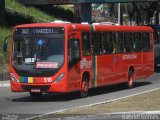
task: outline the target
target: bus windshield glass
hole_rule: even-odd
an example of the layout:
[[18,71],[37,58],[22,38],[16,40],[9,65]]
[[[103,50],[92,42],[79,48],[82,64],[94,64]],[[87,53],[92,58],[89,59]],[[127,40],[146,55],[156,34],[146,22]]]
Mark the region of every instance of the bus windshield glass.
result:
[[23,29],[17,29],[17,30],[14,35],[13,45],[12,64],[15,70],[22,76],[26,75],[31,76],[50,76],[57,72],[62,66],[64,62],[64,28],[39,28],[25,29],[27,28]]

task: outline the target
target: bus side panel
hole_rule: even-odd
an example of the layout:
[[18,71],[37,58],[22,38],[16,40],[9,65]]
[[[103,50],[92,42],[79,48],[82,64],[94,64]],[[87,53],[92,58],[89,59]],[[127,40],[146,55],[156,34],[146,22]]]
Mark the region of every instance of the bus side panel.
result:
[[100,55],[102,56],[98,56],[97,59],[97,70],[98,68],[97,73],[97,77],[98,75],[97,80],[97,86],[102,86],[114,83],[116,79],[116,77],[114,73],[115,66],[114,63],[114,55]]
[[114,58],[115,70],[114,68],[115,71],[116,81],[114,82],[119,83],[120,83],[124,81],[126,79],[121,79],[125,76],[125,72],[123,70],[123,61],[122,63],[123,59],[121,54],[115,54]]
[[71,91],[75,91],[80,89],[81,74],[80,73],[80,62],[79,62],[73,66],[69,71],[68,69],[68,90]]
[[153,66],[154,61],[153,57],[154,59],[154,57],[152,52],[144,52],[143,55],[143,66],[144,64],[143,69],[143,73],[145,76],[144,75],[145,78],[151,75],[152,73],[153,75],[154,68],[154,64]]
[[130,68],[133,67],[134,71],[134,79],[138,79],[143,78],[143,64],[142,66],[143,62],[143,54],[141,53],[126,53],[128,54],[123,54],[122,57],[122,67],[123,65],[122,72],[122,79],[123,81],[127,81],[128,79],[128,73]]
[[135,80],[144,78],[143,67],[143,53],[141,52],[139,53],[135,53],[137,54],[137,58],[134,63],[134,78]]

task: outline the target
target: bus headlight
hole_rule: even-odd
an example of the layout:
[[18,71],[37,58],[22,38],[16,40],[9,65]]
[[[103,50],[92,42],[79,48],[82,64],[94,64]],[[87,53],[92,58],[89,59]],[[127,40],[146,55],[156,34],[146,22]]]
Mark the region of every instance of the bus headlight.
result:
[[64,76],[64,73],[60,74],[56,80],[55,79],[54,83],[60,82]]
[[10,73],[11,80],[14,82],[18,82],[17,83],[19,82],[15,76],[14,74]]

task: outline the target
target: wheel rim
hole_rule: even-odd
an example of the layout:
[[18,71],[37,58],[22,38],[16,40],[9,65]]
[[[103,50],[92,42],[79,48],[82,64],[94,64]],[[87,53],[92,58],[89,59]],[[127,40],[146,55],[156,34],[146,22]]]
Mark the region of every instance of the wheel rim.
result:
[[132,87],[133,85],[133,76],[131,74],[129,81],[129,86]]
[[82,92],[85,93],[86,93],[88,89],[86,81],[83,81],[82,84]]

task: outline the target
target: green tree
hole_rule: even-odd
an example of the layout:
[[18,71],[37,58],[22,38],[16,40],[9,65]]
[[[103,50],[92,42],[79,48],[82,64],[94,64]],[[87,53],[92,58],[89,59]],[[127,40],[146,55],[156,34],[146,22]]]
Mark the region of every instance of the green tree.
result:
[[0,0],[0,26],[4,26],[5,22],[5,0]]
[[125,11],[128,15],[130,21],[131,20],[135,19],[136,24],[138,25],[151,24],[152,20],[151,22],[151,18],[155,18],[155,20],[158,25],[159,21],[159,14],[160,10],[159,5],[160,7],[160,2],[135,2],[133,3],[125,3],[124,5]]

